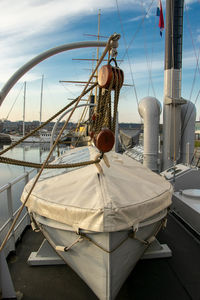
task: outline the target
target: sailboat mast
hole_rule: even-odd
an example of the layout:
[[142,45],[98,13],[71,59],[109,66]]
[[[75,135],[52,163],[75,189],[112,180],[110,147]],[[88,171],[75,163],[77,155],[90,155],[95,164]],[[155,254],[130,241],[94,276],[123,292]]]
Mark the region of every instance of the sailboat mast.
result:
[[24,95],[23,110],[23,138],[25,135],[25,112],[26,98],[26,82],[24,82]]
[[[99,8],[98,19],[98,32],[97,39],[99,42],[100,36],[100,23],[101,11]],[[97,95],[98,89],[96,86],[95,91],[95,104],[97,101]],[[97,47],[97,63],[98,65],[99,57],[99,47]],[[96,80],[97,82],[98,75],[98,71],[97,69],[95,76],[96,74]]]
[[183,10],[184,0],[167,0],[166,3],[166,24],[165,47],[165,62],[164,85],[164,98],[163,121],[163,170],[172,166],[179,158],[179,154],[181,123],[181,105],[186,102],[181,98],[181,83],[182,61],[182,46],[183,24]]
[[41,88],[40,103],[40,124],[41,126],[42,116],[42,108],[43,94],[43,87],[44,75],[42,75]]

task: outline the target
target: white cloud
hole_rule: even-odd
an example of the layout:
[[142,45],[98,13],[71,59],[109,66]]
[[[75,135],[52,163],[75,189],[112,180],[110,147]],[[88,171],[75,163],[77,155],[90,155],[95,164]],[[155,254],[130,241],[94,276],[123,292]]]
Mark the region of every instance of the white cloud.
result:
[[199,2],[199,0],[185,0],[185,4],[191,4]]
[[[96,15],[99,8],[106,10],[111,10],[116,9],[116,4],[115,0],[110,1],[104,0],[99,1],[87,0],[66,1],[62,0],[48,0],[44,1],[32,0],[22,0],[18,1],[6,0],[0,0],[0,11],[2,12],[0,20],[0,40],[1,44],[0,59],[0,67],[1,71],[0,78],[0,82],[6,81],[13,72],[15,70],[38,52],[38,48],[42,47],[46,49],[45,45],[52,44],[51,35],[52,33],[56,32],[63,27],[63,25],[67,26],[65,37],[66,42],[72,34],[70,31],[71,26],[76,20],[88,15]],[[139,0],[119,0],[120,10],[127,6],[126,5],[131,3],[133,7],[138,7],[139,3]]]
[[[98,14],[98,9],[102,9],[103,12],[116,11],[116,0],[77,0],[73,1],[65,0],[22,0],[18,1],[8,0],[1,0],[0,3],[1,16],[0,21],[0,41],[1,45],[0,58],[0,80],[1,86],[18,68],[40,52],[45,50],[51,47],[57,43],[66,43],[70,40],[74,40],[81,30],[81,21],[85,21],[84,17],[91,17]],[[139,0],[118,0],[119,10],[132,10],[136,16],[128,20],[134,22],[142,18],[142,14],[146,11],[152,1],[150,0],[143,1]],[[148,75],[146,61],[137,57],[133,66],[134,78],[140,79]],[[164,69],[164,61],[158,56],[154,56],[157,58],[153,61],[152,68],[152,72],[156,79],[158,75]],[[36,68],[27,74],[21,80],[33,81],[34,82],[41,78],[41,68]],[[56,102],[56,97],[65,99],[65,89],[56,85],[52,87],[54,91],[50,97]],[[184,67],[189,69],[194,61],[194,55],[184,56]],[[78,93],[78,87],[68,87],[67,95],[70,97],[74,94]],[[122,65],[126,74],[126,81],[130,79],[130,70],[127,64]],[[82,75],[78,73],[76,79],[84,80],[84,75],[82,71]],[[196,0],[186,0],[188,6],[198,1]],[[158,1],[154,1],[150,14],[152,13]],[[142,44],[134,44],[134,50],[136,51]],[[34,96],[37,93],[33,91],[32,98],[34,102]],[[163,8],[165,8],[165,1],[162,0]],[[53,104],[50,109],[53,111]],[[71,77],[65,79],[74,79]],[[144,4],[142,8],[141,2]]]
[[135,22],[144,18],[144,15],[139,15],[139,16],[129,19],[128,22]]

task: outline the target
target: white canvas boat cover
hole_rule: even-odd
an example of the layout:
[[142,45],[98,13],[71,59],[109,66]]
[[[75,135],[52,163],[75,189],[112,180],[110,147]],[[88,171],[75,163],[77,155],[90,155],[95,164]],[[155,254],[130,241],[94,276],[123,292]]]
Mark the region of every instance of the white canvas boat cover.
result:
[[[89,165],[84,167],[73,169],[46,169],[41,176],[28,201],[27,206],[30,211],[59,222],[72,226],[74,230],[81,229],[99,232],[109,232],[123,230],[131,227],[154,215],[167,207],[171,204],[172,187],[170,183],[163,178],[127,156],[111,152],[107,154],[110,165],[109,169],[102,160],[100,164],[103,170],[103,174],[99,174],[95,165]],[[56,163],[64,163],[86,161],[94,158],[98,152],[95,147],[84,147],[71,150],[66,154],[56,160]],[[33,179],[25,186],[21,200],[24,201],[34,179]]]

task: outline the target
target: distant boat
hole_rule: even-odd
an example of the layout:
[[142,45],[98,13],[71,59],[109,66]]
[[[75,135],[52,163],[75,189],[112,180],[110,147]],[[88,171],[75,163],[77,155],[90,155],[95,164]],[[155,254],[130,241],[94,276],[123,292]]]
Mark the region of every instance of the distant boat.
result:
[[[52,131],[49,131],[45,129],[43,129],[39,131],[39,142],[50,143],[52,138]],[[63,136],[63,139],[66,135],[68,131],[66,131],[62,134],[61,139]],[[57,139],[56,138],[56,135],[55,134],[53,140]]]
[[[25,141],[25,142],[32,143],[38,143],[40,142],[40,138],[39,137],[32,136],[28,137]],[[16,142],[20,140],[23,136],[21,135],[9,135],[11,140],[11,142]]]
[[6,145],[10,144],[11,143],[11,139],[9,135],[8,134],[0,133],[0,143]]

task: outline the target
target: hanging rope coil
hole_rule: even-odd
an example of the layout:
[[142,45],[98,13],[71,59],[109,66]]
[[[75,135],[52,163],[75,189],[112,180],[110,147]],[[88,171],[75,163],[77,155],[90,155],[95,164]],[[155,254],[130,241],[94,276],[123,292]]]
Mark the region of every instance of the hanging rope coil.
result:
[[[105,64],[100,70],[98,79],[99,89],[99,97],[96,112],[93,114],[91,122],[91,130],[90,135],[94,142],[97,148],[103,153],[110,151],[113,147],[115,139],[114,138],[116,123],[118,105],[120,90],[123,84],[124,76],[122,70],[118,68],[116,60],[113,57],[106,66]],[[114,102],[112,106],[111,93],[114,89]],[[110,65],[113,60],[116,66],[114,67]]]

